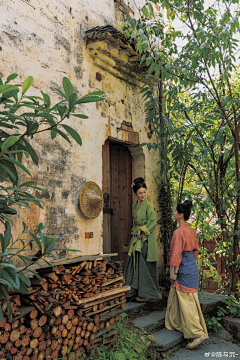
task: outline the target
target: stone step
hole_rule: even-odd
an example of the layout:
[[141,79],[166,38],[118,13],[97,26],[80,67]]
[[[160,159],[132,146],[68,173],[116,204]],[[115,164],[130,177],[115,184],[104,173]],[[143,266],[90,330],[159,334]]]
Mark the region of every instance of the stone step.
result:
[[157,300],[154,302],[146,302],[144,303],[132,301],[126,303],[126,307],[124,308],[124,312],[128,314],[128,318],[131,320],[143,315],[147,314],[151,312],[155,312],[160,310],[164,310],[166,306],[166,304],[165,300]]
[[170,349],[179,345],[184,341],[185,341],[182,333],[179,332],[174,330],[169,330],[165,328],[153,334],[157,341],[156,342],[153,346],[155,347],[157,351],[161,352],[165,352]]
[[202,291],[198,291],[198,296],[202,311],[204,315],[211,313],[213,313],[217,311],[217,307],[221,305],[222,304],[221,301],[222,299],[226,299],[228,297],[225,295],[219,294],[206,292]]
[[164,328],[165,324],[165,312],[164,310],[162,311],[156,311],[148,313],[144,315],[138,317],[131,321],[135,324],[135,325],[147,331],[152,333]]
[[231,331],[234,335],[235,338],[240,338],[240,319],[238,318],[223,317],[222,319],[223,325],[225,328],[231,330]]
[[124,307],[124,312],[127,313],[129,319],[134,319],[140,316],[141,312],[142,312],[144,307],[144,303],[134,302],[127,302],[126,305],[125,309]]
[[[125,310],[132,323],[145,331],[150,332],[156,338],[156,342],[153,346],[155,347],[156,351],[161,353],[161,356],[167,357],[165,356],[176,354],[177,357],[180,351],[191,358],[191,350],[185,349],[178,350],[183,347],[189,342],[185,340],[182,333],[164,328],[165,316],[164,303],[162,300],[154,303],[147,303],[131,302],[127,303]],[[199,300],[203,313],[206,314],[215,310],[221,304],[221,300],[227,296],[203,292],[198,292]],[[202,353],[203,359],[205,353]],[[208,343],[209,339],[204,342]],[[222,341],[218,339],[218,343]]]
[[208,358],[208,359],[219,358],[224,358],[222,359],[231,358],[240,359],[240,348],[236,345],[231,342],[228,342],[213,336],[211,336],[194,349],[190,350],[185,347],[177,350],[174,354],[169,352],[165,355],[169,357],[172,356],[170,360],[202,360]]

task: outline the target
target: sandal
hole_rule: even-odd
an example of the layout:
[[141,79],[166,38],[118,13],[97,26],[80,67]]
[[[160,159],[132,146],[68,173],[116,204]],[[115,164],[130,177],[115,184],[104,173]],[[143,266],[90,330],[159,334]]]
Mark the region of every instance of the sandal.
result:
[[207,337],[204,333],[201,337],[197,338],[195,338],[192,342],[187,344],[186,347],[189,349],[193,349],[204,341]]

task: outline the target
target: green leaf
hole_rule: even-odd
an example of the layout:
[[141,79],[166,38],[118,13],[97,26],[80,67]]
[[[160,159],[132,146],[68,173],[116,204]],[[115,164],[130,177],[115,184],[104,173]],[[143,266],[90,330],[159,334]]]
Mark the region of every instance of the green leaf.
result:
[[13,80],[19,75],[17,74],[12,74],[8,76],[6,81],[5,84],[6,84],[12,80]]
[[51,139],[52,139],[56,138],[57,134],[57,128],[55,127],[54,126],[51,130]]
[[7,149],[9,148],[17,142],[20,139],[14,136],[10,136],[6,138],[2,144],[1,148],[1,152],[3,152]]
[[22,89],[22,95],[24,95],[31,86],[33,83],[33,77],[31,76],[29,76],[24,82]]
[[74,106],[76,103],[77,99],[77,95],[76,93],[72,93],[69,98],[69,109],[71,110]]
[[37,166],[38,164],[38,157],[35,151],[30,144],[26,141],[25,142],[27,150],[31,157],[33,161]]
[[54,119],[52,115],[46,112],[40,112],[36,114],[38,115],[37,116],[47,119],[49,124],[52,126],[56,124],[55,123]]
[[24,153],[24,150],[14,150],[6,152],[9,154],[13,154]]
[[234,186],[235,189],[238,189],[240,185],[240,181],[239,181],[235,183]]
[[48,107],[52,106],[51,105],[51,101],[49,95],[41,91],[41,92],[43,96],[44,102],[47,106]]
[[7,286],[10,290],[14,290],[14,289],[11,283],[5,280],[0,278],[0,284],[3,284]]
[[15,284],[14,283],[14,288],[18,290],[20,285],[19,279],[17,275],[16,266],[15,269],[8,267],[6,269],[5,267],[5,271],[9,274],[7,275],[11,276]]
[[0,269],[0,279],[6,280],[7,281],[12,285],[14,289],[18,290],[20,285],[19,279],[17,275],[16,269],[4,268],[6,269]]
[[12,310],[11,302],[10,302],[6,289],[4,285],[1,285],[0,288],[3,293],[8,306],[9,317],[11,316]]
[[14,89],[18,89],[16,86],[4,84],[5,85],[0,85],[0,95],[2,92],[2,94],[6,92]]
[[34,234],[30,232],[29,233],[34,241],[37,245],[38,247],[41,251],[42,253],[42,245],[40,239]]
[[2,167],[10,176],[15,182],[16,180],[16,178],[12,171],[7,167],[3,164],[1,163],[0,162],[0,167]]
[[105,94],[105,92],[103,91],[95,91],[93,92],[92,92],[86,95],[86,96],[95,95],[101,96]]
[[20,283],[19,292],[23,294],[28,294],[28,292],[29,294],[28,289],[26,285],[25,282],[23,282],[20,278]]
[[63,80],[63,87],[65,92],[65,96],[68,101],[69,101],[69,99],[73,92],[73,87],[70,81],[67,77],[64,77]]
[[5,159],[2,160],[4,165],[7,166],[8,169],[11,170],[11,171],[14,175],[16,179],[16,180],[11,179],[11,180],[13,184],[13,185],[17,186],[18,180],[18,175],[17,170],[14,164],[11,162]]
[[[4,256],[13,255],[15,254],[15,252],[9,251],[10,252],[6,252],[0,253],[0,256]],[[0,234],[0,238],[1,236],[3,234]]]
[[74,138],[74,140],[80,145],[82,145],[82,141],[80,136],[74,129],[67,125],[63,124],[60,125]]
[[57,107],[57,111],[58,109],[59,115],[61,116],[61,120],[62,119],[67,110],[67,108],[65,104],[58,104]]
[[44,223],[39,223],[37,227],[37,232],[39,232],[47,228],[47,227],[42,224]]
[[89,117],[88,116],[83,114],[79,114],[71,113],[71,115],[79,118],[88,119]]
[[4,155],[3,158],[13,163],[24,170],[25,172],[31,176],[31,174],[25,166],[18,161],[14,159],[8,157]]
[[148,10],[146,6],[145,5],[142,9],[142,11],[145,17],[148,18],[149,14]]
[[45,193],[46,194],[50,193],[46,190],[42,188],[35,186],[28,186],[34,189],[36,189]]
[[5,249],[9,246],[11,238],[11,227],[9,221],[6,221],[5,224],[4,240],[4,250],[2,246],[2,252],[5,252]]
[[66,99],[66,97],[64,93],[60,90],[56,88],[55,89],[60,95]]
[[11,125],[2,121],[1,120],[0,125],[1,128],[4,127],[12,129],[14,128],[17,129],[20,127],[13,125]]
[[16,271],[16,269],[15,265],[8,263],[0,263],[0,267],[6,268],[10,268]]
[[23,183],[19,186],[22,187],[29,187],[35,184],[37,182],[33,181],[28,181]]
[[10,90],[4,93],[3,98],[7,98],[5,99],[13,97],[17,95],[19,91],[19,89],[12,89],[14,90]]
[[85,96],[80,99],[76,101],[76,104],[86,103],[95,102],[102,101],[106,99],[95,95],[91,96],[92,95],[87,95]]
[[44,285],[45,283],[45,281],[43,279],[36,271],[32,270],[29,269],[29,271],[35,275],[39,280],[43,282]]
[[22,273],[18,273],[18,275],[23,282],[29,287],[31,287],[31,282],[27,276]]
[[66,134],[61,131],[62,130],[57,129],[57,133],[59,133],[59,135],[60,135],[71,144],[71,142]]
[[0,235],[0,239],[1,245],[2,253],[4,253],[6,248],[5,243],[5,239],[3,235],[1,233]]

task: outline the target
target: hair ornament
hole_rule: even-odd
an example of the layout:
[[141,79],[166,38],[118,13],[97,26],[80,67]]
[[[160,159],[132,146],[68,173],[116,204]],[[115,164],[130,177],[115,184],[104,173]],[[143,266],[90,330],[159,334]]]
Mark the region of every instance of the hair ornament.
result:
[[135,185],[134,181],[131,185],[131,187],[135,186]]

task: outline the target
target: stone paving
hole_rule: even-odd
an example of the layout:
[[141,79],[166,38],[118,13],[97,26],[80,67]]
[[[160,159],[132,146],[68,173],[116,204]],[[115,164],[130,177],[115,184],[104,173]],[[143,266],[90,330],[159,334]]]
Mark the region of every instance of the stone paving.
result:
[[200,345],[196,348],[192,350],[186,348],[182,348],[175,352],[175,353],[171,358],[171,360],[197,360],[210,359],[212,360],[221,358],[222,359],[240,359],[240,348],[234,344],[210,335],[209,339],[206,340]]
[[[211,336],[196,348],[192,350],[187,349],[185,346],[187,342],[183,337],[183,334],[179,332],[167,330],[164,326],[165,311],[154,311],[150,308],[148,312],[141,303],[133,302],[132,303],[128,303],[125,309],[131,320],[135,325],[143,329],[151,332],[156,339],[156,343],[153,345],[157,352],[161,354],[161,358],[171,358],[171,360],[196,360],[211,359],[211,360],[220,358],[225,359],[240,359],[240,347],[232,343],[232,335],[224,329],[220,329],[215,336]],[[226,296],[206,293],[199,293],[199,300],[202,308],[205,314],[214,311],[220,302],[221,298]],[[233,322],[232,318],[229,322]],[[131,313],[133,318],[131,319]]]

